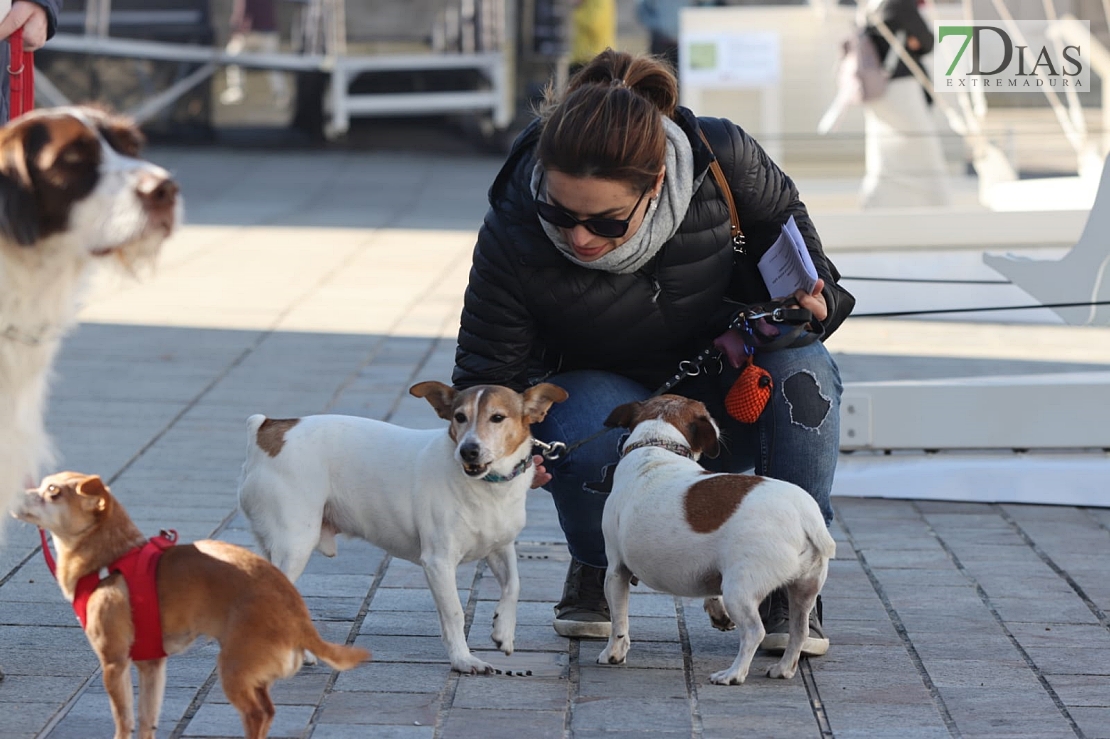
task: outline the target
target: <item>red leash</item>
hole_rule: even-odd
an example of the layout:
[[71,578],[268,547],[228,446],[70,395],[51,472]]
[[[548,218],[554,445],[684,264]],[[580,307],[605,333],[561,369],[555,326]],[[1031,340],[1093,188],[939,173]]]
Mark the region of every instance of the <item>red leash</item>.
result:
[[10,54],[10,61],[7,69],[10,80],[10,114],[9,119],[13,119],[33,109],[34,105],[34,60],[32,52],[24,51],[23,42],[23,29],[17,29],[8,39]]
[[46,564],[51,575],[56,577],[56,565],[48,541],[47,533],[44,529],[40,528],[40,535],[43,553]]

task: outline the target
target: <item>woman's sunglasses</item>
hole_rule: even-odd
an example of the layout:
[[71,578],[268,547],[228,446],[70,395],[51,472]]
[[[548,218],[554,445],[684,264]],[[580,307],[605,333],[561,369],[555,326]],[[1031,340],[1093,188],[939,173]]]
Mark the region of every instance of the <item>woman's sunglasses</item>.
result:
[[[590,232],[603,238],[615,239],[623,237],[627,232],[631,222],[644,197],[651,188],[650,185],[642,191],[627,219],[597,218],[590,218],[579,220],[564,209],[540,199],[538,195],[535,200],[538,215],[544,220],[559,228],[571,229],[579,225],[583,226]],[[542,192],[542,179],[536,192]]]

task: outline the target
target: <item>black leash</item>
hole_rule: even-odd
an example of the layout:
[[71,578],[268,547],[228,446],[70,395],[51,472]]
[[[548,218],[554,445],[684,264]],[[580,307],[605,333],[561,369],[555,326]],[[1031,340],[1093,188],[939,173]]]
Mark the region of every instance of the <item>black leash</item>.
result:
[[1014,310],[1025,310],[1045,308],[1092,307],[1097,306],[1110,305],[1110,301],[1090,301],[1086,302],[1034,304],[1014,306],[1001,306],[966,308],[911,311],[902,311],[871,313],[853,314],[852,318],[891,317],[896,317],[920,315],[933,315]]
[[859,281],[882,282],[915,283],[938,284],[965,284],[988,285],[1009,285],[1013,284],[1010,280],[998,279],[955,279],[933,278],[912,278],[869,276],[845,276],[840,277],[839,281]]
[[[648,397],[654,397],[667,393],[686,377],[696,376],[701,373],[703,364],[716,352],[719,357],[719,352],[712,345],[702,351],[692,360],[685,360],[679,364],[678,372],[665,382]],[[590,435],[570,444],[559,442],[548,443],[533,439],[534,445],[540,449],[543,456],[546,460],[557,460],[569,454],[580,447],[606,434],[613,429],[606,427]]]

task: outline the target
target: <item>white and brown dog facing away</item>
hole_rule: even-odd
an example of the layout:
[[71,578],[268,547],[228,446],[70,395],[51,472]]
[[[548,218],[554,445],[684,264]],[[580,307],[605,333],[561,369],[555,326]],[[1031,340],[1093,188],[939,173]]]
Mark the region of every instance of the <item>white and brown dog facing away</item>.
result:
[[6,511],[17,495],[53,462],[52,448],[43,423],[50,370],[64,334],[73,326],[85,283],[98,264],[111,263],[129,270],[154,260],[163,243],[180,221],[181,204],[177,187],[167,171],[138,157],[144,138],[133,122],[90,108],[74,107],[33,111],[0,128],[0,512]]
[[[164,650],[168,656],[182,651],[198,637],[205,636],[220,642],[218,665],[221,683],[229,702],[239,710],[247,739],[266,738],[276,710],[268,692],[274,680],[292,675],[300,668],[306,650],[311,650],[336,670],[348,670],[371,656],[365,649],[324,642],[314,628],[308,609],[294,586],[272,565],[246,549],[223,542],[209,540],[167,547],[157,565],[156,584]],[[72,603],[80,578],[101,570],[147,541],[98,476],[64,472],[46,477],[37,489],[27,490],[12,515],[51,532],[57,555],[57,577],[63,593]],[[130,652],[135,637],[128,585],[117,571],[101,579],[87,602],[86,635],[101,664],[116,727],[115,739],[129,739],[135,727]],[[139,676],[139,739],[154,739],[166,683],[166,658],[135,661]]]
[[491,673],[494,667],[471,654],[464,633],[464,615],[455,582],[458,564],[485,558],[502,591],[494,616],[492,642],[507,655],[513,653],[519,585],[515,540],[525,525],[526,495],[533,479],[531,424],[542,421],[552,404],[567,399],[566,391],[545,382],[520,393],[504,387],[484,385],[458,391],[440,382],[426,381],[412,386],[411,395],[424,398],[449,425],[447,429],[415,430],[372,419],[338,415],[320,415],[282,421],[255,414],[248,421],[248,447],[239,492],[240,504],[265,554],[294,582],[302,573],[314,549],[335,557],[337,533],[363,538],[392,555],[421,565],[435,602],[451,667],[463,673]]
[[604,587],[613,622],[609,642],[598,658],[599,664],[623,664],[630,646],[628,612],[630,581],[635,577],[657,590],[685,597],[703,597],[714,626],[727,631],[735,621],[740,639],[739,653],[731,666],[710,676],[713,684],[743,684],[764,632],[758,610],[760,602],[775,588],[787,586],[791,629],[783,658],[768,670],[768,677],[790,679],[795,673],[802,647],[808,635],[808,618],[826,578],[829,559],[835,556],[835,546],[816,502],[801,488],[783,481],[750,475],[709,473],[696,462],[702,456],[717,456],[719,429],[701,402],[674,395],[664,395],[615,408],[605,425],[630,428],[602,516],[608,566]]

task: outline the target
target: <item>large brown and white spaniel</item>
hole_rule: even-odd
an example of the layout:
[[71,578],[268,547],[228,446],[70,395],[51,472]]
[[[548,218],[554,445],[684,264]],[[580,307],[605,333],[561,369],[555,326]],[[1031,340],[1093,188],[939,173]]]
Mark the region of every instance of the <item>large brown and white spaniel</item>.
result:
[[127,120],[89,107],[72,107],[33,111],[0,128],[0,513],[4,518],[14,497],[29,480],[37,480],[54,457],[43,421],[50,369],[64,334],[74,323],[84,284],[98,263],[107,262],[129,269],[152,261],[181,218],[179,190],[167,171],[138,157],[144,139],[137,127]]

